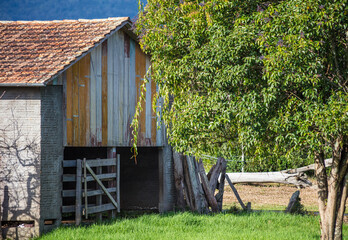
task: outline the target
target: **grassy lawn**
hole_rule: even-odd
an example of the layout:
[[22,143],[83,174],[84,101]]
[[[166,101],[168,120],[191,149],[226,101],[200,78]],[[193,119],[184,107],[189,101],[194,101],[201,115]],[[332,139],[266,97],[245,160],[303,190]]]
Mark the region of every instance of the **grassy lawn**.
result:
[[[143,215],[133,218],[121,218],[111,222],[95,224],[89,226],[76,228],[74,227],[62,227],[50,233],[39,238],[40,240],[81,239],[181,239],[197,239],[201,240],[206,239],[278,239],[319,239],[320,234],[319,223],[319,218],[314,216],[304,216],[270,212],[252,213],[228,213],[212,215],[199,215],[186,212],[187,213],[173,213],[164,215],[154,214]],[[348,226],[344,225],[344,235],[348,235]]]

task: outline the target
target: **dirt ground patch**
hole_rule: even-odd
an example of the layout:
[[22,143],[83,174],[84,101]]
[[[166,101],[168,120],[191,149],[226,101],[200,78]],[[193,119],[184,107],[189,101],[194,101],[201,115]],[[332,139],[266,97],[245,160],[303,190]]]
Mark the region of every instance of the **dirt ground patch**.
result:
[[[236,184],[235,186],[241,198],[245,205],[250,201],[252,209],[282,210],[285,210],[288,204],[290,198],[293,193],[298,190],[296,187],[287,185],[275,184]],[[306,210],[311,211],[317,211],[317,194],[315,189],[309,188],[300,189],[300,194],[301,202],[304,206]],[[238,202],[230,187],[230,186],[225,185],[224,201],[224,208],[228,208],[235,205],[235,206],[240,207]]]

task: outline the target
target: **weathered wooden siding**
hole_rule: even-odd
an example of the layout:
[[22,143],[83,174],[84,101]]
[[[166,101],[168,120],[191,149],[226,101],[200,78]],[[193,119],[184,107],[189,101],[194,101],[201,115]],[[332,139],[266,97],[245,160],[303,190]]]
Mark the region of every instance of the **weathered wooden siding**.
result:
[[[65,113],[65,146],[131,146],[132,140],[132,131],[130,127],[135,111],[136,104],[140,95],[140,87],[143,79],[150,65],[150,59],[141,50],[138,44],[125,33],[122,31],[118,31],[67,70],[64,76]],[[138,142],[138,146],[162,146],[163,140],[163,130],[157,130],[156,116],[152,108],[152,100],[155,96],[156,90],[156,84],[150,80],[146,87],[147,91],[145,95],[147,102],[142,104],[143,110],[140,117],[139,124],[140,124]]]

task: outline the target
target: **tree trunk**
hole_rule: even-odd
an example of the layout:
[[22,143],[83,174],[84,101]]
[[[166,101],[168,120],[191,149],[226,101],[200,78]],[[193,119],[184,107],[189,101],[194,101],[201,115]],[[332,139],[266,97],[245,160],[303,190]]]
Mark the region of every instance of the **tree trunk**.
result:
[[316,175],[318,184],[318,196],[319,210],[321,222],[321,240],[342,240],[342,226],[346,200],[347,200],[347,180],[348,152],[348,146],[342,137],[338,137],[333,146],[333,152],[332,165],[329,177],[327,176],[326,171],[327,170],[325,165],[323,152],[315,154]]

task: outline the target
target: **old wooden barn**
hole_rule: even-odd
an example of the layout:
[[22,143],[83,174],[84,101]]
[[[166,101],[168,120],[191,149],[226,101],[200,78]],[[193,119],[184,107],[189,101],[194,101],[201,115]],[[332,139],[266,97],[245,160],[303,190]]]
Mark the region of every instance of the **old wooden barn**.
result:
[[[146,100],[140,118],[139,154],[137,164],[131,158],[132,154],[130,150],[132,135],[130,126],[140,92],[141,81],[150,65],[149,57],[142,52],[132,31],[129,18],[110,18],[94,20],[31,21],[12,21],[0,22],[0,203],[0,214],[2,237],[33,237],[58,226],[65,215],[74,214],[76,197],[75,188],[78,182],[82,189],[95,188],[92,192],[82,192],[82,212],[85,200],[90,204],[89,214],[104,210],[116,209],[110,202],[103,205],[108,199],[104,196],[99,196],[102,191],[99,185],[88,181],[93,180],[89,171],[84,179],[82,170],[82,181],[78,181],[78,159],[85,159],[117,203],[120,210],[135,209],[153,209],[165,212],[173,208],[173,178],[171,149],[166,142],[164,128],[157,128],[158,122],[151,107],[151,102],[156,92],[156,84],[150,80],[147,85]],[[99,158],[104,164],[96,164]],[[117,165],[117,155],[121,157]],[[111,167],[110,160],[116,164]]]

